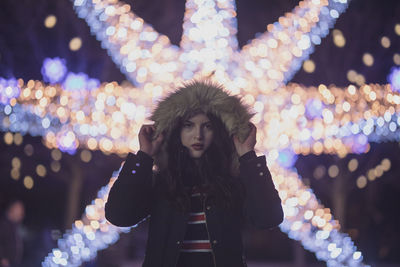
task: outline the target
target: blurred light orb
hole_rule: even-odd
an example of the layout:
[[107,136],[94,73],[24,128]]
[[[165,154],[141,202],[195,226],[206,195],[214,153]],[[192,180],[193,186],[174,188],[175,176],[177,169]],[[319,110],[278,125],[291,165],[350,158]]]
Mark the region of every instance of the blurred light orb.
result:
[[400,92],[400,67],[394,67],[393,69],[392,67],[390,74],[389,74],[387,79],[390,84],[393,91]]
[[90,151],[88,150],[84,150],[80,153],[80,157],[83,162],[87,163],[92,159],[92,155]]
[[358,167],[358,160],[354,158],[350,160],[348,164],[348,167],[349,171],[354,172]]
[[292,167],[295,163],[297,159],[297,153],[296,155],[293,151],[286,149],[281,151],[280,151],[278,156],[277,161],[280,165],[286,168],[288,168]]
[[395,30],[394,28],[396,34],[400,36],[400,24],[396,24],[395,26]]
[[369,145],[368,143],[368,139],[365,135],[359,134],[355,136],[354,141],[352,147],[353,152],[358,154],[365,153],[368,149]]
[[69,47],[71,51],[76,51],[80,49],[82,45],[82,41],[81,38],[77,37],[73,37],[69,43]]
[[373,56],[369,53],[365,53],[362,58],[363,62],[366,66],[372,66],[374,64],[374,60]]
[[44,24],[46,28],[52,28],[56,25],[57,21],[57,20],[56,16],[52,15],[50,15],[45,18]]
[[93,78],[89,78],[86,82],[86,89],[88,90],[92,90],[97,89],[100,85],[100,81],[97,79]]
[[14,157],[11,162],[13,168],[17,168],[17,169],[21,167],[21,161],[18,157]]
[[14,142],[16,146],[17,144],[17,146],[22,144],[23,140],[23,136],[19,133],[16,133],[14,136]]
[[391,44],[391,42],[389,38],[385,36],[381,38],[381,45],[385,48],[389,48]]
[[318,167],[317,165],[317,169],[316,167],[313,173],[313,175],[315,179],[319,179],[323,178],[326,172],[326,170],[325,166],[321,165],[319,165]]
[[65,59],[62,59],[57,57],[52,59],[51,58],[47,58],[43,61],[43,65],[42,66],[41,71],[44,81],[54,84],[62,81],[64,77],[67,72],[67,69]]
[[10,174],[12,179],[17,180],[20,178],[20,170],[16,168],[14,168],[12,169]]
[[34,149],[32,145],[30,144],[26,144],[28,145],[25,145],[24,149],[24,153],[28,156],[32,156],[34,151]]
[[51,152],[51,156],[54,160],[58,161],[61,160],[62,156],[62,152],[61,154],[60,150],[56,149],[53,149]]
[[69,153],[71,155],[75,154],[76,150],[78,146],[77,140],[75,134],[71,131],[69,131],[65,133],[60,133],[57,138],[57,145],[60,151]]
[[333,41],[336,46],[341,48],[345,46],[346,42],[346,40],[343,34],[340,30],[336,29],[334,30],[333,31]]
[[4,136],[4,141],[7,145],[11,145],[13,141],[14,138],[12,133],[11,132],[7,132]]
[[393,57],[393,60],[396,65],[400,65],[400,54],[395,53]]
[[67,76],[63,84],[63,88],[68,91],[86,90],[86,85],[88,80],[88,76],[86,74],[82,73],[78,73],[78,74],[70,72]]
[[18,81],[14,78],[7,79],[1,78],[0,79],[0,103],[6,104],[11,103],[12,98],[18,98],[20,94],[20,88],[18,84]]
[[388,159],[386,158],[382,160],[381,165],[384,171],[388,171],[391,167],[391,161]]
[[351,82],[355,82],[356,80],[357,75],[358,75],[356,71],[352,70],[349,70],[347,73],[347,79]]
[[47,176],[46,175],[47,171],[44,165],[40,164],[38,166],[37,164],[36,171],[37,175],[41,177]]
[[339,173],[339,169],[337,165],[331,165],[328,169],[328,175],[332,178],[333,178],[337,177]]
[[308,100],[306,104],[306,116],[311,119],[322,117],[322,111],[324,107],[322,102],[318,99],[310,99],[312,100]]
[[305,62],[304,60],[303,67],[304,71],[308,73],[311,73],[315,71],[315,64],[313,60],[306,60]]
[[34,184],[34,182],[31,176],[25,176],[23,182],[24,186],[28,189],[29,189],[29,190],[33,188]]
[[61,167],[61,165],[59,161],[52,161],[50,165],[51,169],[53,172],[57,172],[60,171]]

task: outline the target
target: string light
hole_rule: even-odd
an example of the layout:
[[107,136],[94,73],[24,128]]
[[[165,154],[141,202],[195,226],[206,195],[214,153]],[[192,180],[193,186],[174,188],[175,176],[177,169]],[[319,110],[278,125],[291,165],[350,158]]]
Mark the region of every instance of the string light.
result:
[[[257,151],[267,151],[268,162],[272,164],[271,170],[278,179],[273,181],[278,185],[278,189],[284,191],[288,194],[295,194],[289,185],[280,181],[283,170],[278,163],[280,157],[273,157],[273,151],[287,149],[289,145],[295,153],[303,153],[312,144],[320,144],[320,149],[325,153],[336,153],[343,156],[349,153],[362,153],[368,151],[368,142],[372,140],[396,140],[398,133],[397,125],[393,132],[390,125],[399,123],[398,117],[400,101],[400,96],[391,90],[390,86],[368,85],[357,88],[350,86],[346,89],[322,85],[315,87],[304,88],[296,84],[290,84],[284,88],[277,90],[277,94],[271,94],[272,103],[280,103],[285,106],[284,110],[277,111],[272,105],[263,107],[265,114],[257,126],[261,130],[261,141]],[[48,112],[46,116],[51,123],[45,129],[40,119],[37,126],[33,121],[30,125],[34,129],[41,127],[46,143],[49,147],[58,147],[62,141],[56,141],[63,136],[57,135],[63,130],[71,134],[70,144],[78,144],[82,146],[89,146],[89,140],[96,140],[101,150],[123,154],[127,151],[138,151],[137,143],[132,143],[140,126],[145,120],[145,114],[149,112],[149,103],[148,98],[153,99],[151,94],[141,99],[142,94],[136,88],[127,86],[123,87],[115,83],[104,83],[96,90],[80,92],[87,96],[81,100],[81,107],[72,101],[75,92],[66,91],[57,85],[48,86],[56,91],[47,103],[57,103],[64,108],[64,113]],[[31,93],[32,97],[24,98],[23,92],[14,107],[22,114],[29,115],[31,109],[40,111],[40,100],[36,98],[36,91],[32,88]],[[308,117],[304,114],[308,108],[306,100],[312,97],[320,102],[320,107],[312,117]],[[80,117],[78,111],[83,111],[86,104],[91,103],[96,110],[102,112],[100,117],[96,115]],[[134,106],[135,111],[142,110],[140,116],[130,108],[125,107],[124,103],[134,103],[126,92],[138,96]],[[122,134],[112,136],[110,123],[117,123]],[[47,91],[47,87],[40,82],[27,82],[38,90]],[[91,136],[90,129],[85,129],[85,124],[97,127]],[[290,142],[273,142],[270,140],[280,140],[283,134]],[[299,128],[297,121],[303,117],[305,122],[304,126]],[[20,81],[22,93],[28,86]],[[64,114],[69,114],[62,125],[57,122],[66,116]],[[287,214],[294,213],[293,207],[289,205]],[[106,125],[106,131],[101,132],[101,125]],[[329,233],[320,232],[318,239]],[[115,103],[111,100],[107,103],[111,96],[116,99]],[[29,111],[23,111],[24,106],[29,107]],[[128,127],[127,122],[136,121]],[[289,117],[284,114],[293,111]],[[269,129],[282,129],[277,132]],[[128,148],[131,144],[136,150]],[[301,134],[307,130],[310,134]],[[113,143],[122,143],[115,147]],[[284,220],[289,220],[290,216],[286,216]],[[361,107],[359,103],[367,104]],[[7,120],[8,115],[1,120]]]
[[356,183],[357,187],[361,189],[366,187],[369,180],[371,182],[379,178],[386,172],[390,170],[391,166],[391,161],[386,158],[382,160],[380,164],[379,164],[375,167],[368,170],[365,175],[362,175],[357,178]]
[[[353,89],[322,86],[306,88],[296,84],[284,85],[300,67],[302,63],[328,33],[329,29],[348,4],[346,0],[330,1],[303,1],[290,13],[280,18],[278,23],[267,25],[268,32],[255,39],[240,52],[236,51],[236,14],[234,1],[217,2],[205,1],[197,3],[188,1],[181,48],[171,45],[167,37],[159,34],[130,11],[130,6],[116,1],[83,1],[75,0],[74,6],[79,16],[86,19],[92,30],[110,52],[115,62],[137,87],[107,83],[91,90],[63,90],[60,85],[48,86],[36,81],[4,81],[4,94],[0,95],[2,107],[8,114],[0,113],[3,129],[43,135],[47,146],[73,153],[78,146],[121,154],[138,150],[137,132],[150,113],[150,107],[182,80],[208,75],[213,79],[224,84],[232,94],[250,95],[253,100],[254,110],[259,109],[257,126],[261,131],[257,150],[267,155],[276,186],[282,198],[285,218],[281,227],[290,237],[301,241],[305,248],[316,253],[317,258],[327,261],[328,266],[341,265],[362,266],[362,255],[356,249],[348,236],[339,232],[339,223],[333,219],[329,209],[325,209],[316,199],[314,194],[303,184],[297,174],[281,167],[282,151],[295,154],[320,153],[333,153],[343,156],[350,152],[362,153],[368,150],[368,140],[396,140],[396,132],[388,132],[389,124],[396,123],[399,106],[399,95],[391,91],[388,86],[364,85],[357,89],[357,94],[352,94]],[[63,256],[73,247],[61,242],[47,262],[66,264],[74,260]],[[78,262],[91,258],[96,250],[85,247]],[[91,225],[84,225],[83,231],[89,241],[96,237]],[[216,32],[205,21],[220,14],[220,23],[215,23]],[[307,106],[308,99],[314,99],[313,103],[320,103],[319,108]],[[310,221],[303,220],[306,211],[314,213]],[[256,108],[255,102],[265,103],[263,110]],[[31,122],[26,125],[16,125],[15,120]],[[362,76],[358,75],[354,79],[363,85]],[[202,33],[210,30],[211,41]],[[209,5],[212,10],[204,9],[201,3]],[[91,215],[91,209],[87,209],[85,213]]]
[[[212,74],[235,93],[246,91],[250,88],[260,88],[263,92],[276,89],[291,78],[312,51],[314,46],[320,44],[322,38],[328,34],[330,28],[341,13],[346,9],[348,4],[346,0],[336,1],[321,1],[309,0],[303,1],[291,12],[280,18],[277,23],[268,25],[266,33],[261,35],[246,46],[239,53],[236,36],[237,30],[236,11],[235,2],[231,0],[223,1],[199,1],[187,0],[186,5],[186,10],[184,18],[182,40],[179,47],[170,44],[168,37],[157,32],[140,18],[131,12],[130,6],[117,1],[74,1],[74,7],[78,15],[86,20],[91,29],[109,52],[116,63],[126,75],[131,82],[143,86],[148,83],[158,84],[167,90],[173,88],[174,83],[193,78],[207,76]],[[268,80],[259,78],[268,76]]]
[[98,250],[101,250],[114,243],[118,240],[120,233],[127,232],[131,229],[130,228],[124,227],[117,227],[109,223],[104,216],[104,205],[107,200],[109,191],[116,178],[117,173],[114,173],[108,184],[100,189],[95,200],[85,208],[85,213],[80,220],[76,220],[73,224],[71,229],[66,232],[57,242],[58,248],[52,250],[44,260],[42,264],[43,267],[58,266],[80,266],[82,262],[92,260],[96,255]]

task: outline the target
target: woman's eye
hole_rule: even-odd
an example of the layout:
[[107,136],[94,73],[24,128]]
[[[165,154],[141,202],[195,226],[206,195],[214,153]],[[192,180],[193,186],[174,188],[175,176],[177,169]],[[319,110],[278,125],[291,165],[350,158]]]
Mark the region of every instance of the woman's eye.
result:
[[192,124],[186,123],[182,126],[186,127],[190,127],[191,125]]
[[209,125],[206,125],[207,130],[208,129],[212,129],[212,125],[211,124],[207,124]]

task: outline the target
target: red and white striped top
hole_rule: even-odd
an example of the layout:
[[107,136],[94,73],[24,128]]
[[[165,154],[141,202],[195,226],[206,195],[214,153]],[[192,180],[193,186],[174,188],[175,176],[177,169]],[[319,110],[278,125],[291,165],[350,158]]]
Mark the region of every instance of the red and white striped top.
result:
[[202,202],[203,194],[204,193],[201,187],[193,187],[191,194],[191,210],[189,214],[189,218],[187,224],[187,228],[185,236],[181,248],[181,252],[189,253],[196,252],[211,252],[212,250],[210,241],[208,235],[206,223],[206,216]]

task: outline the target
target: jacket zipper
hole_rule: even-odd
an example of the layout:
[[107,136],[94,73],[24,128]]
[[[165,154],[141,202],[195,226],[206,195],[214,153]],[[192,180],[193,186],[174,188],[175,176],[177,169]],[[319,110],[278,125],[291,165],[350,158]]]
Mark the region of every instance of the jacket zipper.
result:
[[214,250],[211,243],[212,241],[210,237],[210,236],[207,223],[207,218],[205,204],[206,203],[207,195],[205,195],[203,202],[203,210],[205,217],[205,224],[208,237],[209,241],[211,245],[211,251],[214,264],[214,267],[216,267],[216,262],[215,257]]

